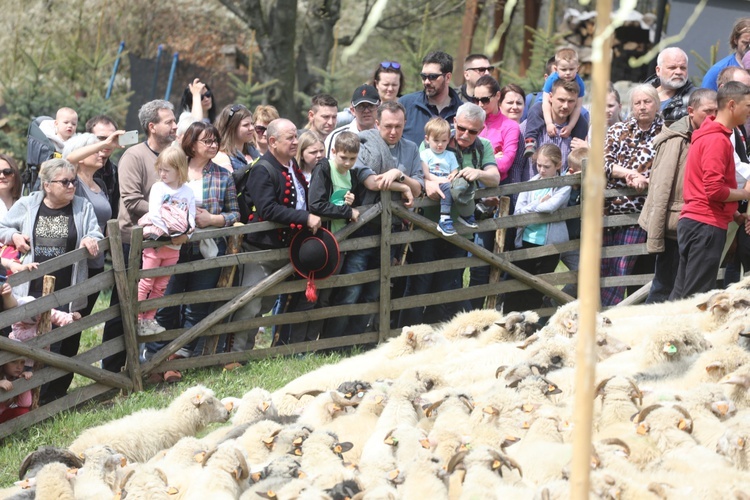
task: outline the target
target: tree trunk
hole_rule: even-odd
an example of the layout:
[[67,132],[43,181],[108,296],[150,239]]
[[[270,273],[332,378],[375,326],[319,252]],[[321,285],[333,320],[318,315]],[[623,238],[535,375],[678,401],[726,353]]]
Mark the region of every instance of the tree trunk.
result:
[[[529,26],[537,29],[539,20],[542,0],[525,0],[524,5],[524,26]],[[533,48],[533,35],[529,30],[524,30],[524,40],[521,60],[520,63],[519,75],[524,77],[531,63],[531,55]]]
[[462,34],[459,43],[459,50],[456,58],[454,62],[454,70],[452,79],[455,85],[460,85],[464,83],[463,66],[465,58],[471,53],[472,49],[473,38],[478,24],[479,18],[484,6],[484,0],[467,0],[462,23]]
[[333,31],[336,23],[340,18],[341,0],[309,0],[302,30],[297,59],[297,87],[299,91],[309,95],[314,95],[320,92],[325,77],[313,68],[327,72],[334,40],[334,35]]

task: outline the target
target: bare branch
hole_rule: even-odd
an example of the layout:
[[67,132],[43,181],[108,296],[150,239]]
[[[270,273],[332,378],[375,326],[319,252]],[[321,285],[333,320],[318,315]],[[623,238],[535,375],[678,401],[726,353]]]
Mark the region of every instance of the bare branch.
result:
[[370,4],[370,0],[365,0],[365,11],[362,17],[359,25],[355,31],[353,35],[348,36],[339,38],[338,43],[341,46],[350,46],[353,42],[360,34],[364,26],[372,8]]
[[[263,33],[267,33],[267,30],[262,13],[262,8],[260,0],[219,0],[220,3],[236,16],[250,28]],[[258,14],[252,16],[250,12]]]

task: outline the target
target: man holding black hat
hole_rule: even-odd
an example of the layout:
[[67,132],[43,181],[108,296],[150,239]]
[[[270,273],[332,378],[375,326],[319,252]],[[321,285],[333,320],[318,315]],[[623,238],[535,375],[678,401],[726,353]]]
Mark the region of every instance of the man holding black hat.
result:
[[380,104],[380,98],[377,90],[372,85],[362,85],[356,88],[352,96],[351,104],[349,109],[355,118],[352,122],[347,125],[339,127],[329,134],[325,141],[325,153],[327,158],[331,158],[331,150],[334,144],[335,137],[342,132],[347,131],[358,133],[362,131],[373,129],[376,127],[376,115],[377,109]]

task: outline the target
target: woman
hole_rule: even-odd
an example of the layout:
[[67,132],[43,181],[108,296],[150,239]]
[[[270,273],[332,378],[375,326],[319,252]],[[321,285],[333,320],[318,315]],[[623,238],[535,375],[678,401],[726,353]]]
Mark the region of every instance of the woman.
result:
[[525,94],[522,88],[515,84],[508,84],[503,87],[500,92],[500,110],[504,115],[520,124],[524,115],[525,103]]
[[[607,126],[610,127],[616,123],[622,121],[621,113],[622,109],[620,94],[619,94],[610,81],[607,96],[605,112],[607,120]],[[589,138],[592,136],[589,133]]]
[[216,108],[212,91],[206,84],[201,82],[199,78],[195,78],[184,90],[180,106],[181,114],[179,118],[183,120],[182,113],[190,113],[194,119],[204,121],[208,123],[213,123],[216,117]]
[[484,75],[478,79],[475,85],[474,100],[486,113],[485,125],[479,136],[488,139],[492,144],[500,175],[501,181],[508,177],[508,173],[516,155],[520,136],[520,128],[517,122],[505,116],[500,110],[501,89],[498,82],[491,75]]
[[[235,186],[231,174],[211,161],[217,155],[219,144],[219,135],[215,126],[201,122],[196,122],[190,126],[183,136],[181,146],[188,158],[188,185],[193,191],[196,201],[196,210],[195,221],[198,229],[232,226],[239,218],[239,211]],[[168,329],[190,328],[205,318],[211,311],[212,303],[178,305],[161,309],[157,313],[156,319],[160,325]],[[193,272],[173,275],[167,287],[165,295],[212,289],[216,286],[221,272],[221,267]],[[198,241],[185,243],[181,246],[179,263],[192,262],[225,254],[226,244],[222,237],[202,244]],[[198,341],[194,341],[174,355],[171,359],[189,357],[198,345]],[[181,379],[181,373],[172,369],[164,374],[164,381],[175,382]],[[166,344],[156,342],[146,344],[148,353],[153,353]]]
[[280,116],[275,107],[270,105],[258,105],[253,113],[253,117],[257,148],[261,156],[266,153],[268,149],[268,145],[266,133],[268,124],[274,120],[279,118]]
[[324,157],[324,146],[323,142],[319,140],[318,136],[314,133],[307,131],[300,135],[298,142],[298,149],[296,159],[299,166],[309,185],[313,170],[318,161]]
[[[631,116],[628,120],[614,124],[607,132],[605,152],[605,171],[608,181],[607,189],[630,187],[642,190],[647,187],[654,154],[653,141],[662,129],[663,119],[658,115],[660,104],[659,97],[654,87],[648,84],[642,84],[633,88],[630,94]],[[647,234],[638,224],[630,226],[623,226],[605,229],[603,245],[608,246],[645,243]],[[645,202],[645,196],[622,196],[612,199],[605,200],[605,215],[640,213]],[[638,255],[602,259],[601,277],[632,275]],[[601,300],[602,306],[610,306],[618,303],[624,298],[625,286],[602,288]]]
[[22,185],[20,176],[20,172],[16,163],[10,156],[0,153],[0,221],[4,220],[5,216],[13,205],[21,196]]
[[395,101],[402,96],[405,88],[405,77],[401,69],[401,65],[397,62],[393,61],[382,61],[379,65],[374,73],[371,85],[377,89],[380,97],[381,102]]
[[[94,134],[86,133],[75,136],[66,142],[63,157],[78,167],[77,174],[78,185],[77,183],[75,194],[89,201],[94,209],[100,231],[104,235],[107,221],[112,217],[112,210],[105,183],[100,179],[94,176],[105,164],[108,158],[107,151],[117,146],[117,138],[123,131],[113,133],[106,141],[99,141]],[[93,277],[104,271],[104,252],[100,252],[96,258],[88,261],[88,276]],[[79,312],[84,317],[91,313],[99,294],[89,294],[87,306]],[[89,154],[93,147],[96,148],[96,152]]]
[[[92,259],[99,254],[98,241],[104,237],[99,228],[94,208],[88,201],[75,195],[77,180],[75,166],[63,159],[51,159],[41,165],[39,175],[41,190],[18,200],[0,222],[0,243],[14,245],[23,256],[22,261],[25,265],[32,262],[41,263],[79,248],[86,248]],[[89,266],[79,261],[70,266],[48,273],[56,277],[55,290],[61,290],[86,280]],[[65,395],[73,377],[71,373],[49,383],[42,397],[45,403],[59,398]],[[51,346],[52,351],[71,358],[77,354],[80,338],[79,332]],[[17,296],[42,297],[42,277],[13,287]],[[86,296],[82,295],[68,304],[56,308],[70,312],[78,311],[84,308],[87,302]]]
[[239,104],[224,107],[216,120],[216,127],[221,138],[220,151],[214,159],[214,163],[225,168],[231,172],[242,169],[260,156],[255,146],[255,131],[252,113],[244,106]]

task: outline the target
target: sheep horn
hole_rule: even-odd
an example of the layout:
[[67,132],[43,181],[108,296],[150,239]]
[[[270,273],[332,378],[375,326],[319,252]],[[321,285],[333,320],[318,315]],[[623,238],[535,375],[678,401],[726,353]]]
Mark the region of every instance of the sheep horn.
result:
[[341,406],[355,406],[359,405],[359,400],[352,400],[342,396],[336,391],[331,391],[331,397],[333,402]]
[[468,452],[462,451],[453,455],[449,461],[448,466],[447,464],[446,471],[450,474],[452,474],[457,466],[463,462]]
[[550,500],[551,498],[549,489],[545,487],[541,492],[540,494],[541,500]]
[[630,456],[630,448],[628,444],[619,438],[608,438],[600,441],[603,445],[604,444],[614,445],[622,447],[628,457]]
[[290,395],[296,399],[300,400],[303,396],[308,395],[315,397],[325,392],[326,391],[313,389],[311,390],[305,391],[298,393],[288,393],[286,394]]
[[205,466],[207,462],[210,458],[217,450],[219,448],[214,448],[211,450],[207,451],[204,457],[201,465],[204,466]]
[[542,376],[542,380],[544,380],[548,385],[545,391],[545,395],[549,396],[550,395],[558,394],[562,393],[562,390],[555,384],[547,379],[543,377]]
[[607,383],[615,377],[613,375],[612,377],[606,378],[601,381],[597,386],[595,390],[595,397],[594,399],[599,396],[604,396],[604,389]]
[[495,373],[495,378],[498,379],[501,373],[505,371],[508,368],[507,365],[503,365],[499,367],[498,367]]
[[[162,469],[157,467],[158,468],[154,468],[155,473],[162,479],[165,485],[169,485],[169,481],[168,478],[166,474]],[[131,471],[130,475],[131,473],[135,471]],[[123,489],[124,487],[124,482],[123,484]]]
[[[685,424],[686,428],[680,430],[684,430],[688,433],[692,435],[693,419],[688,411],[683,407],[679,405],[674,405],[673,408],[681,413],[686,419]],[[679,423],[682,424],[682,421]]]
[[636,414],[634,421],[637,424],[643,422],[648,415],[653,411],[663,406],[660,404],[655,404],[641,410],[640,412]]
[[120,488],[121,490],[125,488],[125,486],[129,480],[133,475],[135,472],[135,470],[132,470],[128,472],[128,474],[123,477],[120,483]]
[[428,407],[425,411],[425,417],[430,418],[434,410],[435,410],[444,402],[446,398],[442,398],[444,399],[439,400]]
[[523,477],[522,467],[512,458],[506,455],[501,455],[501,459],[506,467],[512,472],[513,468],[517,469],[521,477]]
[[234,472],[235,479],[238,481],[242,481],[246,480],[249,476],[249,468],[245,457],[243,453],[239,449],[235,449],[235,454],[239,462],[239,466]]
[[[637,398],[639,402],[638,406],[641,407],[643,403],[643,394],[642,392],[632,379],[628,379],[628,381],[631,387],[634,391]],[[631,397],[631,401],[635,398]]]
[[464,404],[468,409],[470,413],[474,411],[474,406],[469,396],[463,395],[459,395],[458,397],[460,401],[462,401]]
[[517,348],[524,350],[532,344],[539,340],[539,336],[538,333],[536,333],[526,338],[524,342],[517,346]]

